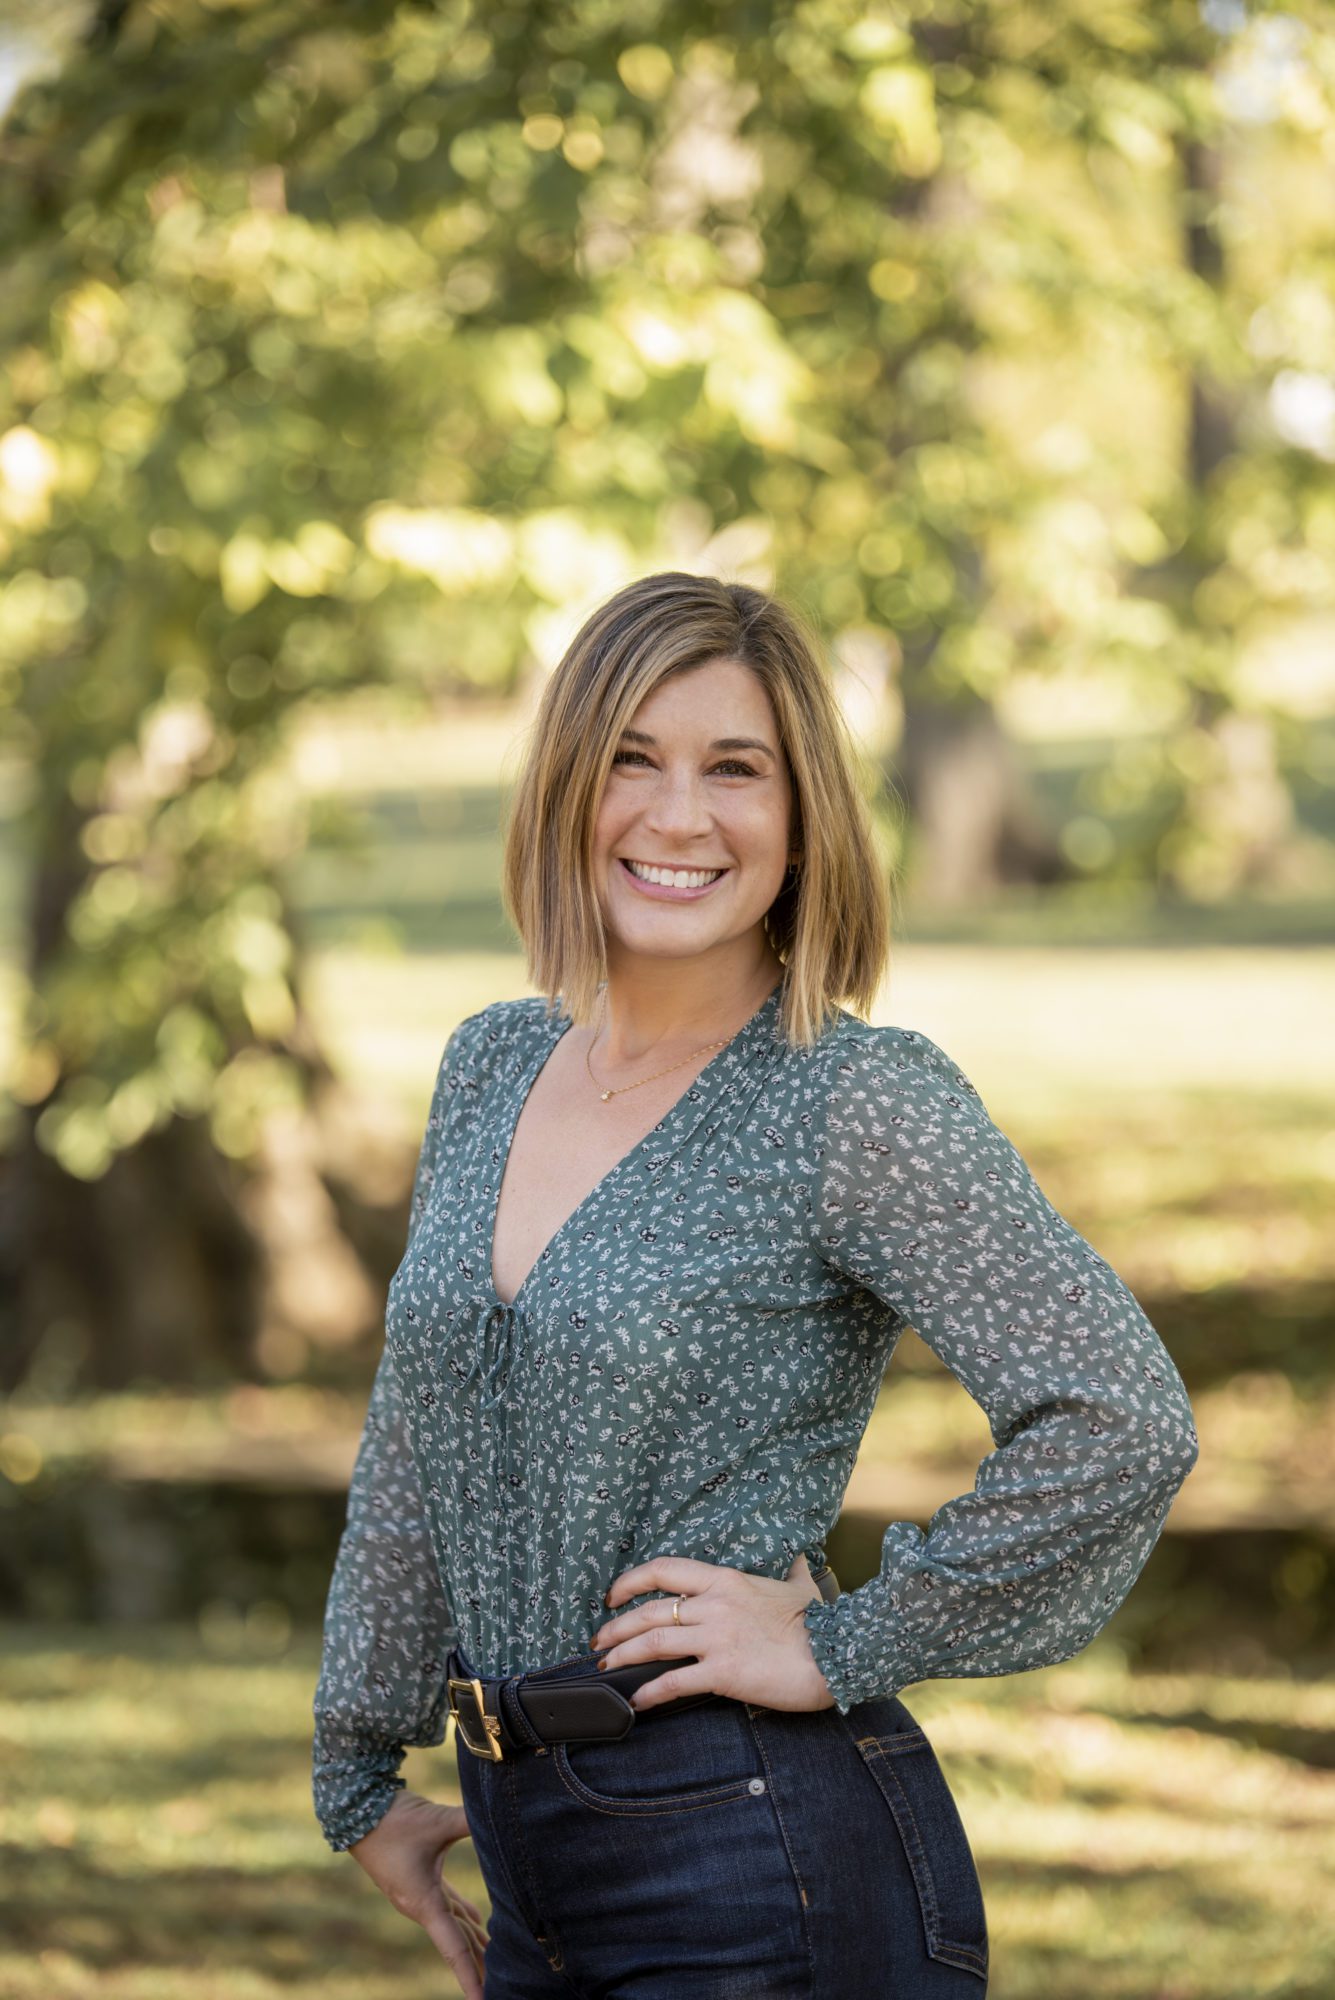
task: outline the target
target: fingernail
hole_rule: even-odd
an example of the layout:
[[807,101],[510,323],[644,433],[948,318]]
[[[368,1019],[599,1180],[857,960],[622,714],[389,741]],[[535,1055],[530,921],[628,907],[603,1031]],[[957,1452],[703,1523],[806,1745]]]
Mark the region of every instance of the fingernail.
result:
[[600,1657],[597,1663],[598,1671],[604,1671],[606,1668],[608,1663],[606,1658]]

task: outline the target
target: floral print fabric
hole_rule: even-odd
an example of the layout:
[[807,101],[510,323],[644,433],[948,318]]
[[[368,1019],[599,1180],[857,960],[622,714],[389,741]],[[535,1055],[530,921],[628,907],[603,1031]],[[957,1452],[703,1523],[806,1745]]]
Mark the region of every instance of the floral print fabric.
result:
[[446,1654],[456,1638],[483,1674],[516,1673],[587,1649],[612,1578],[628,1566],[673,1553],[782,1578],[799,1550],[818,1566],[899,1332],[911,1324],[986,1412],[994,1442],[971,1491],[939,1508],[927,1528],[891,1523],[875,1578],[803,1614],[814,1656],[841,1710],[935,1676],[996,1675],[1068,1659],[1094,1637],[1128,1594],[1198,1453],[1191,1408],[1176,1366],[1125,1284],[1051,1205],[960,1069],[922,1033],[869,1025],[843,1010],[811,1049],[783,1043],[777,988],[659,1121],[568,1216],[507,1306],[491,1284],[491,1243],[499,1186],[524,1097],[570,1020],[540,997],[492,1004],[458,1026],[442,1057],[415,1179],[407,1247],[388,1291],[386,1329],[329,1595],[315,1712],[314,1805],[330,1846],[342,1850],[373,1827],[394,1797],[404,1748],[444,1740]]

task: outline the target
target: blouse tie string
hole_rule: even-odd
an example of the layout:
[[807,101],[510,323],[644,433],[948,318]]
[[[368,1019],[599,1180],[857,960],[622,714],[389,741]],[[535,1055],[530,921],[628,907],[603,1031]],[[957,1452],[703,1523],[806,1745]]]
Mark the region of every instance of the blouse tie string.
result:
[[[472,1362],[464,1379],[465,1388],[476,1376],[481,1383],[480,1404],[486,1410],[493,1409],[503,1397],[509,1372],[522,1346],[522,1319],[515,1306],[496,1299],[479,1316]],[[489,1365],[486,1358],[489,1334],[493,1320],[499,1322],[495,1353]]]

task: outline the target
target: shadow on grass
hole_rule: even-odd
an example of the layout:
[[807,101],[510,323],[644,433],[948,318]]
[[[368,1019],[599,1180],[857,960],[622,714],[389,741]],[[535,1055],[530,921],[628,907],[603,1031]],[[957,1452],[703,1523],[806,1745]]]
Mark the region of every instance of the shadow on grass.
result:
[[[434,1969],[444,1983],[450,1981],[426,1935],[391,1908],[353,1861],[341,1860],[336,1876],[331,1870],[294,1867],[245,1869],[204,1864],[127,1874],[74,1851],[31,1852],[0,1846],[0,1930],[9,1949],[35,1961],[53,1947],[72,1953],[92,1973],[105,1976],[127,1967],[150,1976],[168,1968],[207,1970],[253,1981],[256,1975],[315,1995],[332,1960],[343,1982],[377,1981],[393,1970]],[[455,1885],[485,1912],[486,1898],[476,1870],[453,1864],[448,1872]]]

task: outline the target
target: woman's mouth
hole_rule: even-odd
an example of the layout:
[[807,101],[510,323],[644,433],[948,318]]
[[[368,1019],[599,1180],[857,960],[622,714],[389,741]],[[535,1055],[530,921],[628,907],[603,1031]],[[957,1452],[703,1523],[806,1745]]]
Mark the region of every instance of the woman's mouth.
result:
[[694,901],[706,896],[730,871],[726,869],[671,869],[618,856],[619,865],[629,880],[639,892],[653,899],[673,901]]

